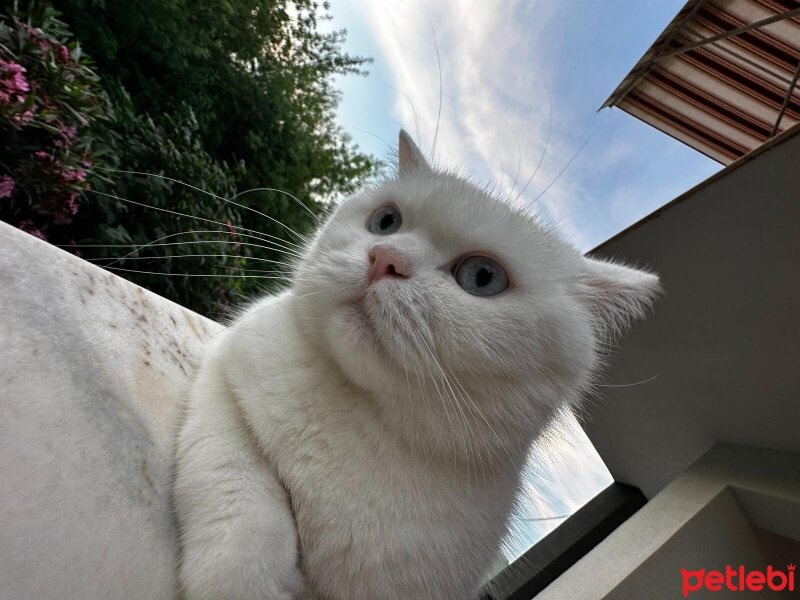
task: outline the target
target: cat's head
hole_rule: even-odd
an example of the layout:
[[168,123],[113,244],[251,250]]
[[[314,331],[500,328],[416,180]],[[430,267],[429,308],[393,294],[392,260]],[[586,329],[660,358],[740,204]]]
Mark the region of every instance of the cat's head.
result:
[[587,383],[603,340],[642,315],[659,291],[656,275],[617,264],[585,257],[527,213],[504,202],[463,178],[432,168],[405,132],[400,132],[398,176],[363,191],[341,203],[314,238],[296,273],[294,291],[301,298],[302,324],[355,384],[379,394],[409,391],[412,397],[419,386],[433,384],[442,388],[495,389],[502,394],[511,387],[523,390],[533,401],[550,406],[572,400]]

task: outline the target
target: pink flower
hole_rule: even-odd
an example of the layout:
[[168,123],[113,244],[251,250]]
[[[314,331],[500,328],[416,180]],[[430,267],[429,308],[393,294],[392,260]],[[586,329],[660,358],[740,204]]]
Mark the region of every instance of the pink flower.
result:
[[25,77],[26,69],[18,63],[14,62],[10,62],[0,59],[0,88],[5,94],[12,95],[17,95],[30,91],[30,86]]
[[24,75],[25,69],[24,67],[19,66],[19,71],[15,72],[13,76],[10,80],[10,85],[14,87],[17,91],[22,92],[26,92],[30,90],[30,87]]
[[67,203],[67,208],[71,215],[74,215],[78,213],[80,206],[78,199],[78,193],[74,193],[69,196]]
[[31,37],[38,38],[42,35],[42,31],[38,28],[33,27],[26,23],[21,23],[23,29],[25,29]]
[[11,197],[15,188],[15,181],[12,177],[8,176],[0,177],[0,198]]
[[68,126],[61,124],[59,126],[59,136],[61,136],[52,143],[59,148],[64,148],[68,146],[75,138],[77,133],[77,129],[72,126]]
[[228,230],[231,237],[236,238],[238,235],[230,219],[226,219],[225,224],[225,225]]
[[66,45],[61,45],[58,47],[57,54],[58,58],[64,63],[68,63],[68,64],[72,62],[72,58],[69,50]]
[[14,124],[24,128],[29,123],[33,117],[33,110],[27,110],[22,113],[17,113],[11,116],[11,120]]
[[75,170],[71,169],[63,172],[62,175],[62,180],[66,183],[73,184],[85,181],[86,177],[86,172],[81,169]]
[[35,157],[41,160],[48,160],[52,158],[52,156],[47,152],[43,150],[41,150],[34,153]]
[[71,126],[66,126],[62,125],[59,129],[59,133],[65,140],[70,141],[74,139],[76,135],[77,131],[75,127]]
[[18,223],[18,228],[42,240],[47,240],[45,233],[41,230],[35,227],[33,223],[29,220],[24,220]]

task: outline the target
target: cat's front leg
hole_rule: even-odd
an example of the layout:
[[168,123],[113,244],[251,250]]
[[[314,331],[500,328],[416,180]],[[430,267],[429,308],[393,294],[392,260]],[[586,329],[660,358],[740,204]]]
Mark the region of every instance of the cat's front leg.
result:
[[176,456],[175,504],[180,528],[182,554],[179,565],[179,580],[187,600],[298,600],[304,593],[303,579],[298,566],[298,539],[288,497],[266,458],[260,453],[243,420],[233,399],[226,395],[225,387],[208,368],[196,383],[178,441]]

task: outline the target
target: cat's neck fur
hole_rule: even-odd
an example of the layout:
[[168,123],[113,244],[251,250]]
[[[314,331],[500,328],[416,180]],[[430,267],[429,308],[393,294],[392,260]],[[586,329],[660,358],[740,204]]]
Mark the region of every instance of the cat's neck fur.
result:
[[[324,344],[320,343],[314,322],[304,310],[302,300],[291,289],[275,298],[269,298],[254,305],[234,326],[226,343],[229,347],[227,365],[232,381],[268,384],[270,390],[241,390],[258,394],[275,391],[272,387],[291,370],[301,369],[304,375],[296,381],[310,390],[325,389],[331,403],[346,403],[335,408],[352,412],[353,417],[361,420],[368,418],[381,428],[383,443],[394,441],[398,449],[416,457],[423,464],[431,466],[439,464],[452,471],[455,466],[470,474],[479,469],[484,475],[506,470],[519,471],[536,436],[546,429],[554,417],[553,402],[533,398],[513,380],[500,378],[477,380],[431,370],[431,376],[422,376],[398,366],[391,383],[382,393],[361,388],[348,377]],[[508,420],[507,406],[525,406],[526,410]],[[260,378],[246,377],[253,372],[259,372]]]

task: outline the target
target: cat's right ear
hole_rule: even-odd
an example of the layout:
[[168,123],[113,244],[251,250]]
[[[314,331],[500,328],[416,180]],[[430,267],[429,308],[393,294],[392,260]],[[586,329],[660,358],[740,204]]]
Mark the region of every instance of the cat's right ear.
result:
[[398,169],[400,173],[405,173],[423,170],[430,171],[430,167],[422,153],[405,130],[401,129],[399,134],[398,155]]
[[581,277],[586,297],[601,329],[612,337],[616,337],[633,321],[643,318],[651,305],[662,292],[662,288],[658,276],[649,272],[606,259],[583,257],[585,271]]

